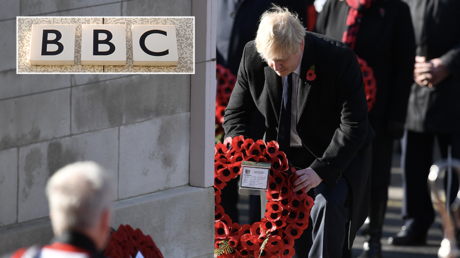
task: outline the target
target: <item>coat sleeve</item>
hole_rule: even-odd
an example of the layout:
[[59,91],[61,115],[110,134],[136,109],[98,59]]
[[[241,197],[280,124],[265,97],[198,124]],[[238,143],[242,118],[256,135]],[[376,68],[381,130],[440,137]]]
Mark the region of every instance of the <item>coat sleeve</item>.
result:
[[334,187],[343,172],[354,158],[359,150],[366,140],[369,126],[367,115],[367,104],[361,70],[354,52],[346,47],[345,53],[339,53],[342,57],[336,70],[337,72],[335,83],[338,103],[341,109],[340,123],[333,136],[329,145],[326,149],[322,156],[317,158],[310,166],[323,180],[324,183],[330,187]]
[[252,115],[255,109],[255,104],[250,93],[248,77],[248,67],[246,64],[248,56],[249,44],[253,44],[253,41],[245,45],[237,76],[237,79],[228,104],[225,110],[223,127],[225,131],[224,139],[228,137],[234,137],[242,134],[245,138],[249,137],[250,132],[249,128],[252,120]]
[[388,121],[396,121],[404,124],[411,86],[413,83],[413,72],[415,60],[415,39],[411,16],[409,7],[405,3],[401,2],[395,27],[394,28],[394,38],[391,50],[393,54],[392,68],[393,78],[391,85],[391,94]]
[[447,68],[450,72],[450,73],[456,77],[460,77],[460,42],[458,42],[455,46],[442,56],[440,58],[442,62]]

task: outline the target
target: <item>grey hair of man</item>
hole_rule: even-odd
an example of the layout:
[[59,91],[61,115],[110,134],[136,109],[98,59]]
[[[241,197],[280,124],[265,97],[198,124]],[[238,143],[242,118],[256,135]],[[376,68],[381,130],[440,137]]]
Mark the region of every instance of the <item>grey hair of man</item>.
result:
[[50,214],[55,235],[59,235],[64,231],[70,230],[89,229],[95,226],[104,211],[111,209],[111,204],[113,197],[114,186],[107,171],[95,162],[88,161],[78,162],[66,166],[57,171],[48,181],[46,191],[50,207]]
[[283,8],[274,4],[271,8],[262,14],[255,41],[256,48],[260,56],[265,60],[271,60],[284,59],[298,51],[300,45],[306,34],[306,30],[300,22],[296,14],[291,13],[287,8]]

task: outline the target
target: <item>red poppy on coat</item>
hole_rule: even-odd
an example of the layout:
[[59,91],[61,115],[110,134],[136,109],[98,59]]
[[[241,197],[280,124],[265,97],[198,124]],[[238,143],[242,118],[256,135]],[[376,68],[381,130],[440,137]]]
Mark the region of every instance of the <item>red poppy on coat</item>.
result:
[[251,257],[250,252],[248,249],[242,248],[244,249],[240,249],[239,255],[241,255],[239,256],[243,258],[247,258]]
[[313,208],[314,202],[313,198],[307,195],[306,200],[305,198],[304,203],[309,211],[310,209],[311,211],[312,206]]
[[228,241],[229,245],[233,248],[236,248],[238,244],[239,240],[239,236],[237,235],[232,235],[228,236]]
[[298,212],[296,211],[292,211],[292,209],[289,213],[288,217],[286,219],[286,223],[293,223],[297,218]]
[[224,223],[220,221],[219,221],[215,223],[215,238],[218,239],[225,239],[227,238],[229,234],[229,230],[227,225]]
[[251,235],[259,236],[261,233],[260,226],[261,222],[255,222],[251,227],[250,229]]
[[263,232],[268,232],[266,231],[270,232],[276,229],[276,227],[274,223],[266,218],[262,218],[260,223],[261,229],[262,227]]
[[214,187],[219,189],[222,190],[226,185],[226,183],[218,178],[216,176],[214,179]]
[[289,206],[290,210],[298,210],[302,207],[303,203],[302,202],[296,194],[292,194],[291,197],[291,201],[290,199]]
[[232,145],[231,143],[232,149],[233,150],[234,150],[238,152],[241,151],[242,146],[244,142],[244,136],[240,135],[241,136],[235,136],[232,140]]
[[258,145],[261,151],[262,152],[258,155],[263,155],[264,153],[265,148],[266,150],[266,145],[264,141],[260,139],[256,141],[255,144],[256,145]]
[[239,152],[237,154],[236,152],[234,156],[230,158],[230,162],[234,164],[234,163],[238,163],[244,160],[244,156],[243,153]]
[[250,250],[255,250],[259,249],[258,237],[254,235],[249,234],[245,234],[241,236],[240,241],[241,244],[245,249]]
[[251,225],[247,224],[244,224],[238,231],[238,236],[241,238],[242,235],[246,234],[250,234]]
[[283,244],[283,246],[284,248],[289,247],[293,247],[295,243],[294,239],[286,237],[284,238],[282,238]]
[[265,246],[270,252],[274,253],[279,251],[284,245],[284,243],[281,237],[279,236],[270,236],[268,241],[266,245]]
[[[231,225],[230,230],[230,235],[234,235],[239,233],[238,232],[241,227],[241,225],[235,222]],[[239,237],[238,238],[239,240]]]
[[220,220],[220,221],[224,223],[228,226],[231,226],[233,222],[232,221],[230,217],[226,214],[224,214]]
[[253,144],[254,144],[254,140],[250,138],[246,138],[248,139],[245,139],[243,144],[242,147],[244,150],[248,151]]
[[298,239],[301,235],[303,233],[302,230],[299,229],[294,226],[294,225],[291,224],[286,227],[285,232],[288,237],[294,239]]
[[315,80],[316,76],[315,72],[314,70],[311,70],[307,71],[307,77],[306,77],[308,81],[312,81]]
[[228,169],[228,166],[225,166],[225,167],[219,170],[218,169],[217,175],[218,179],[220,179],[222,181],[227,182],[234,178],[234,174]]
[[266,248],[263,250],[256,250],[254,253],[254,257],[269,258],[272,256],[272,252],[271,252]]
[[271,142],[267,143],[266,152],[272,158],[277,156],[279,152],[279,144],[275,141],[269,141]]

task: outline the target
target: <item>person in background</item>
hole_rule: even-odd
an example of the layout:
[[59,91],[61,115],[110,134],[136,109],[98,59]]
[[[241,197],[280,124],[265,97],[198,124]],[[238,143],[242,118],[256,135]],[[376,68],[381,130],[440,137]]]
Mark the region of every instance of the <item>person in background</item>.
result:
[[259,110],[265,119],[265,141],[276,140],[279,144],[279,149],[286,154],[291,165],[297,168],[293,191],[308,191],[314,188],[315,202],[310,214],[312,222],[304,232],[308,239],[294,242],[297,257],[342,257],[342,245],[348,254],[357,230],[365,220],[369,202],[371,145],[374,133],[368,122],[367,115],[367,106],[362,75],[354,53],[342,43],[329,37],[307,32],[296,17],[286,9],[276,6],[263,14],[258,29],[256,39],[246,44],[238,72],[238,79],[225,112],[224,130],[226,139],[241,135],[248,137],[250,122],[255,109]]
[[361,257],[381,257],[381,238],[388,197],[388,189],[390,181],[394,139],[400,139],[403,135],[406,112],[411,85],[413,81],[413,70],[415,54],[415,40],[409,6],[400,0],[345,0],[328,0],[325,4],[322,11],[318,16],[315,30],[320,33],[345,42],[355,53],[362,63],[366,63],[367,67],[362,68],[365,81],[367,87],[376,87],[375,96],[368,96],[369,106],[369,121],[376,134],[373,143],[372,171],[371,180],[371,200],[368,218],[362,230],[366,237]]
[[[303,1],[295,0],[217,0],[217,37],[216,41],[217,49],[217,63],[229,69],[236,76],[245,44],[255,38],[259,20],[263,12],[269,9],[270,5],[273,3],[298,13],[300,21],[312,31],[316,17],[316,13],[313,6],[313,0],[307,0]],[[221,198],[222,198],[221,204],[226,212],[234,222],[238,222],[238,212],[237,208],[238,196],[238,191],[237,180],[232,180],[227,183],[226,187],[222,192]],[[252,117],[251,129],[249,137],[255,140],[262,139],[265,128],[264,127],[265,122],[263,117],[257,110]],[[259,196],[250,196],[249,224],[260,220],[261,216],[260,200]]]
[[50,244],[42,247],[36,246],[20,249],[13,254],[11,258],[30,257],[39,257],[43,258],[60,257],[77,257],[81,258],[102,257],[101,253],[107,241],[110,228],[111,214],[111,205],[114,187],[108,176],[107,172],[100,166],[94,162],[79,162],[65,166],[55,173],[48,181],[46,188],[46,193],[48,198],[50,209],[50,216],[53,228],[54,238]]
[[[424,245],[429,227],[434,221],[435,215],[427,183],[430,166],[434,163],[433,158],[434,143],[436,138],[439,145],[441,155],[444,159],[449,155],[448,150],[451,146],[451,157],[459,159],[460,157],[460,31],[458,27],[460,23],[460,0],[403,0],[410,6],[416,39],[416,62],[413,70],[414,82],[411,89],[405,127],[407,129],[401,145],[402,149],[403,187],[404,194],[402,214],[405,224],[399,233],[389,239],[389,243],[393,245]],[[452,185],[454,195],[456,185]]]

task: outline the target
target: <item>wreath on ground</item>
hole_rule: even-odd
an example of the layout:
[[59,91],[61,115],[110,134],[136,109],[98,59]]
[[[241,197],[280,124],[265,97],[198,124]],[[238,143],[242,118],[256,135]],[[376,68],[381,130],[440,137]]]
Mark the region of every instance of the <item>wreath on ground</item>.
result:
[[[289,168],[288,161],[284,152],[280,151],[278,143],[274,141],[266,143],[262,140],[255,141],[249,138],[245,139],[241,136],[237,136],[232,139],[228,138],[224,142],[215,145],[215,162],[214,177],[215,199],[215,253],[218,257],[227,258],[231,257],[240,258],[262,257],[277,258],[293,257],[295,253],[293,248],[295,239],[299,238],[303,232],[308,227],[310,211],[314,203],[313,199],[305,193],[305,188],[296,192],[291,191],[294,187],[293,182],[297,179],[294,168]],[[253,225],[233,223],[220,204],[221,200],[221,190],[225,187],[227,182],[241,174],[241,161],[264,162],[272,163],[269,173],[268,187],[266,194],[267,200],[265,216]]]

